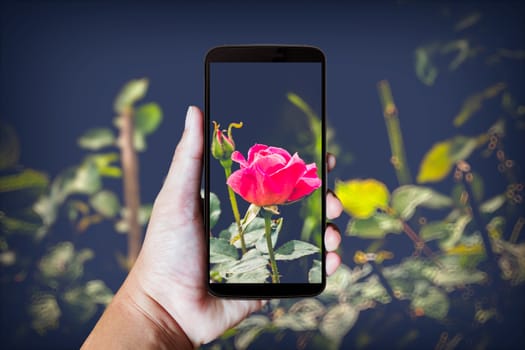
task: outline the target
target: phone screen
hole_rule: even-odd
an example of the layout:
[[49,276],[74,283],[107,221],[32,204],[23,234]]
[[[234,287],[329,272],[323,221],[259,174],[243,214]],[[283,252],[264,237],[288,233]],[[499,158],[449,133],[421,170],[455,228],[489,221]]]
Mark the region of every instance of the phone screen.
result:
[[[263,296],[274,295],[287,296],[318,293],[324,283],[323,265],[324,203],[325,154],[324,145],[324,60],[304,54],[289,58],[285,52],[267,48],[266,55],[259,55],[261,48],[244,56],[227,54],[217,61],[207,61],[207,100],[206,119],[208,156],[206,160],[206,224],[209,234],[209,283],[211,291],[220,295]],[[280,58],[269,62],[272,51]]]

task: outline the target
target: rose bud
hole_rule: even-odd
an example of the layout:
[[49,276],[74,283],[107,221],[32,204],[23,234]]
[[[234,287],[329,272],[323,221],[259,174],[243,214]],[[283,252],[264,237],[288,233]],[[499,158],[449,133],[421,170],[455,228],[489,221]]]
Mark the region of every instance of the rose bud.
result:
[[214,130],[212,139],[211,152],[213,157],[221,161],[229,161],[231,164],[231,155],[235,149],[235,145],[234,141],[232,137],[231,130],[233,127],[238,128],[242,128],[242,122],[238,123],[230,123],[226,136],[226,130],[220,130],[220,125],[213,120]]

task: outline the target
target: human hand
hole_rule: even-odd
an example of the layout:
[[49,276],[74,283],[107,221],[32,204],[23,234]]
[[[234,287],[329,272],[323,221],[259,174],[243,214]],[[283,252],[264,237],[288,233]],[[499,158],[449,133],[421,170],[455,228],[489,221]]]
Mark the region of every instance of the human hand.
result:
[[[211,341],[252,313],[260,309],[264,302],[260,300],[237,300],[218,298],[208,294],[206,283],[207,265],[205,254],[206,244],[201,210],[200,187],[203,151],[203,113],[196,107],[190,107],[187,114],[184,133],[176,151],[165,182],[155,201],[142,250],[134,266],[120,291],[115,298],[118,306],[129,309],[130,317],[141,314],[148,320],[146,324],[155,327],[158,340],[171,345],[193,347]],[[341,238],[336,225],[329,224],[325,231],[326,263],[326,271],[329,275],[336,270],[340,263],[340,258],[334,251],[338,248]],[[338,217],[342,211],[342,205],[330,191],[326,197],[327,217],[331,219]],[[86,342],[95,344],[97,328],[102,332],[100,323],[106,323],[105,327],[111,327],[111,323],[106,316],[110,311],[111,305]],[[330,171],[335,165],[335,158],[329,154],[327,166]]]

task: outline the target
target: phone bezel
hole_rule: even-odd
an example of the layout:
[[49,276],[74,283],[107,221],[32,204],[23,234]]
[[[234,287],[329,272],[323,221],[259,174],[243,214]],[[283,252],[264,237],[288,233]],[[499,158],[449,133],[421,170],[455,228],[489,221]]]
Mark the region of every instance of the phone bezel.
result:
[[[316,296],[324,290],[326,283],[325,262],[324,228],[322,234],[321,254],[322,264],[322,283],[292,283],[278,284],[264,283],[259,284],[239,283],[210,283],[209,276],[210,261],[209,246],[210,231],[209,226],[210,160],[210,95],[209,72],[210,64],[215,62],[321,62],[322,76],[321,80],[322,102],[321,114],[322,134],[322,188],[322,193],[326,193],[326,146],[325,142],[326,106],[326,63],[324,54],[318,47],[309,46],[270,45],[246,45],[242,46],[221,46],[213,48],[206,53],[205,64],[205,91],[204,156],[204,201],[203,210],[206,239],[206,259],[207,267],[206,282],[208,286],[208,291],[213,295],[221,297],[242,298],[276,298]],[[326,228],[326,197],[322,196],[322,223],[321,227]]]

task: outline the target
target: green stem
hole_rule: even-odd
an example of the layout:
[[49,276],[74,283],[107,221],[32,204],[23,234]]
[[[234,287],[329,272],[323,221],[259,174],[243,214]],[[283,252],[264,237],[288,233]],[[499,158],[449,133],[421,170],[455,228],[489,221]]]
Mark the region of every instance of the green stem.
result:
[[271,238],[271,217],[272,213],[266,210],[264,210],[265,229],[265,233],[266,239],[269,255],[272,272],[272,283],[280,283],[279,273],[277,267],[275,259],[273,246]]
[[392,155],[391,161],[394,167],[399,184],[402,185],[410,184],[412,181],[406,158],[405,149],[399,121],[397,108],[395,105],[389,83],[384,79],[377,84],[380,99],[383,108],[383,112],[390,144]]
[[[232,189],[228,186],[227,185],[228,189],[229,197],[233,213],[237,226],[238,234],[240,239],[241,245],[242,254],[246,254],[246,245],[244,239],[242,227],[240,219],[240,216],[237,203],[235,194]],[[225,166],[224,167],[226,178],[227,180],[231,174],[231,167]]]

